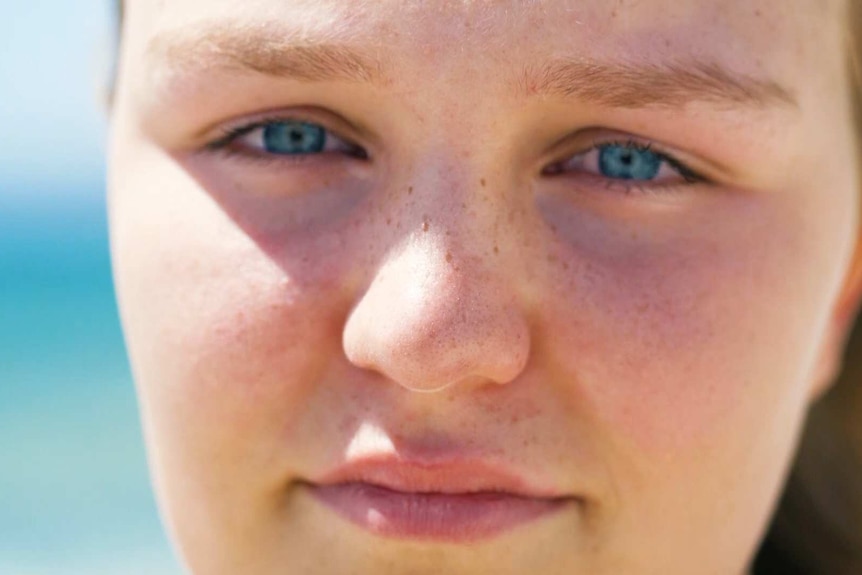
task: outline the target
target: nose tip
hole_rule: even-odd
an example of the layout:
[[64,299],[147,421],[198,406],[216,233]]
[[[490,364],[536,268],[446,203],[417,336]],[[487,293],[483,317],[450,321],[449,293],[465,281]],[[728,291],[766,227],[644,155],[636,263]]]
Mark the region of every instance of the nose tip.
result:
[[530,343],[529,329],[521,305],[501,277],[497,279],[478,262],[452,263],[451,256],[435,257],[436,250],[414,250],[401,255],[380,270],[351,313],[344,330],[344,347],[348,359],[357,366],[377,371],[407,389],[419,392],[435,392],[466,381],[502,383],[513,381],[524,369],[528,360]]

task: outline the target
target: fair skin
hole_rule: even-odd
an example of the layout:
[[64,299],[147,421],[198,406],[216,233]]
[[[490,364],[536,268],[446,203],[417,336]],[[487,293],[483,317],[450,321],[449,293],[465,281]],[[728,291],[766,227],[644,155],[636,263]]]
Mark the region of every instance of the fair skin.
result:
[[[838,2],[719,0],[570,1],[450,0],[436,2],[319,0],[133,0],[128,2],[110,148],[110,208],[117,288],[140,399],[154,480],[167,525],[190,571],[198,575],[355,574],[743,574],[773,511],[807,409],[833,377],[857,302],[857,173]],[[498,464],[551,488],[569,502],[561,511],[480,541],[456,542],[402,538],[362,529],[309,496],[309,484],[331,467],[368,454],[428,460],[452,450]],[[302,162],[259,147],[261,130],[245,132],[226,153],[207,147],[228,129],[276,117],[313,123],[329,130],[333,147]],[[663,158],[657,177],[635,182],[596,171],[598,149],[633,140],[641,157]],[[348,77],[330,75],[349,49]]]

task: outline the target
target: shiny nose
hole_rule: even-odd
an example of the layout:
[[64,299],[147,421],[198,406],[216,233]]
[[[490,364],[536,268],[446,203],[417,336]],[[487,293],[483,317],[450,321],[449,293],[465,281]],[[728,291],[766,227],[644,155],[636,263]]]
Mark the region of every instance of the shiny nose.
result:
[[530,352],[530,336],[528,323],[510,280],[482,258],[453,253],[449,249],[430,240],[419,240],[405,246],[382,265],[350,314],[343,335],[344,348],[348,359],[357,366],[377,371],[407,389],[419,392],[433,392],[464,382],[506,383],[515,379],[525,368]]

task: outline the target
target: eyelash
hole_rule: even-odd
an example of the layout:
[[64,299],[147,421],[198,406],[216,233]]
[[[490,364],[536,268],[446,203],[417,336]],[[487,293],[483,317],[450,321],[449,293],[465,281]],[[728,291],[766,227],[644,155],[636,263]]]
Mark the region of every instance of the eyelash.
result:
[[[318,125],[323,128],[327,135],[332,135],[332,130],[318,121],[295,117],[275,116],[255,121],[251,123],[221,129],[221,135],[204,146],[205,151],[219,153],[228,157],[238,157],[242,159],[265,164],[286,162],[296,164],[312,161],[319,160],[320,156],[332,154],[325,152],[310,154],[300,154],[292,155],[268,153],[256,150],[244,150],[235,146],[237,140],[259,129],[275,124],[289,122],[303,122]],[[337,137],[351,148],[349,155],[357,159],[368,159],[367,151],[342,138]]]
[[[672,154],[664,151],[652,142],[646,142],[630,137],[613,139],[593,139],[592,146],[583,151],[568,156],[560,162],[556,162],[544,170],[543,174],[551,176],[565,177],[573,173],[577,176],[594,178],[603,180],[606,188],[616,190],[627,195],[631,194],[658,195],[676,192],[682,187],[710,182],[710,180],[690,168]],[[558,167],[576,158],[584,156],[601,148],[613,146],[639,151],[649,151],[656,155],[662,163],[666,164],[671,168],[682,178],[682,182],[663,183],[646,180],[630,180],[608,177],[597,174],[572,172],[563,170],[555,171]]]
[[[648,180],[628,180],[603,176],[599,174],[580,173],[580,177],[591,177],[603,180],[608,189],[615,189],[625,194],[663,194],[675,191],[680,187],[703,183],[708,183],[708,179],[702,176],[677,159],[671,154],[656,148],[654,144],[629,137],[603,140],[594,139],[590,148],[569,156],[560,162],[556,162],[542,171],[543,175],[564,177],[572,172],[553,170],[567,162],[604,147],[614,146],[639,151],[648,151],[654,153],[662,163],[666,164],[679,174],[684,182],[666,183],[655,183]],[[215,152],[231,157],[239,157],[259,164],[284,163],[298,164],[317,160],[334,152],[290,155],[244,150],[233,145],[241,138],[259,129],[278,123],[291,122],[306,122],[319,125],[330,135],[331,131],[323,124],[305,119],[293,117],[273,116],[250,123],[223,129],[219,137],[205,145],[205,151]],[[346,154],[354,159],[367,160],[368,156],[364,149],[346,140],[338,138],[351,147],[351,152]]]
[[619,140],[598,142],[594,141],[593,148],[601,146],[615,145],[640,151],[650,151],[656,154],[660,159],[679,172],[680,176],[684,178],[687,183],[696,183],[705,179],[689,168],[682,162],[678,160],[672,155],[659,150],[654,149],[655,145],[651,143],[644,143],[631,139],[622,141]]

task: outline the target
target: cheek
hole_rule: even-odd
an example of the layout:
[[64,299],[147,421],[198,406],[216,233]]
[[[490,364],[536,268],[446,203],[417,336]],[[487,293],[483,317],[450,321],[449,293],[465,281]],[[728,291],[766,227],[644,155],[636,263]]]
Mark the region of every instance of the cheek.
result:
[[160,453],[172,460],[165,468],[187,472],[196,465],[196,477],[204,476],[202,467],[232,469],[231,473],[284,473],[271,465],[273,454],[282,449],[287,426],[301,418],[302,408],[330,359],[340,353],[340,324],[342,293],[337,280],[350,258],[340,252],[340,240],[333,236],[280,238],[249,233],[182,172],[169,164],[149,162],[147,178],[132,176],[114,186],[118,191],[112,199],[112,228],[117,282],[128,345],[142,399]]
[[553,301],[544,307],[558,312],[546,318],[548,332],[560,335],[548,341],[556,362],[567,374],[579,401],[584,404],[610,434],[637,451],[658,455],[714,447],[728,441],[740,441],[745,433],[769,426],[771,417],[784,417],[804,401],[802,379],[806,376],[828,300],[837,260],[827,250],[841,234],[810,228],[795,211],[770,198],[726,199],[695,207],[684,219],[678,214],[655,225],[626,223],[624,232],[613,225],[563,227],[554,249]]

